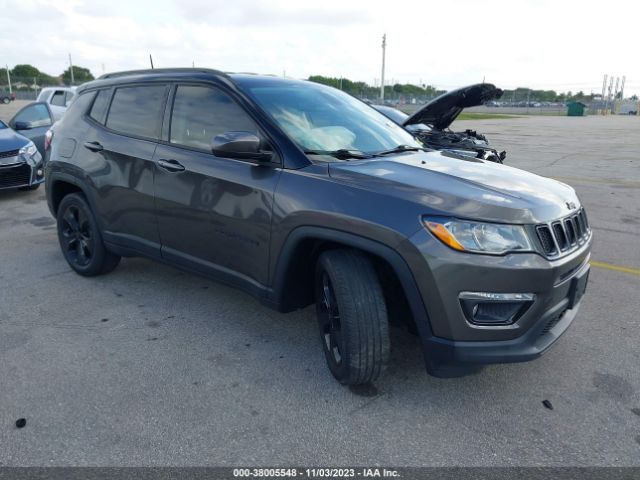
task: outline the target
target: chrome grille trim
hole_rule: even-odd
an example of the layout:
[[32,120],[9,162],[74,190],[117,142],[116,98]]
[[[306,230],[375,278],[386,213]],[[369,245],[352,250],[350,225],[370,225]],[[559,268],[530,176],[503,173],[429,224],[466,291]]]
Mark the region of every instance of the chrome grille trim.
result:
[[540,243],[542,247],[542,253],[548,258],[552,259],[561,257],[579,248],[590,239],[591,233],[584,208],[580,208],[579,210],[566,217],[536,226],[536,232]]
[[15,157],[19,155],[19,150],[12,150],[10,151],[0,152],[0,158],[4,158]]

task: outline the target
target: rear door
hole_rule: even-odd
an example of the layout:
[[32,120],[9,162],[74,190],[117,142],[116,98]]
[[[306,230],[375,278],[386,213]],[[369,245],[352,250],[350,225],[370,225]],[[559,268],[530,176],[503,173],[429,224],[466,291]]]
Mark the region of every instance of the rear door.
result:
[[249,131],[262,135],[255,121],[228,93],[210,85],[178,85],[172,96],[172,108],[167,117],[166,141],[159,145],[154,156],[156,163],[155,189],[158,223],[164,258],[206,273],[223,275],[227,281],[253,284],[258,287],[267,283],[269,247],[273,195],[281,170],[278,164],[258,164],[254,161],[247,161],[214,156],[211,152],[212,138],[229,131]]
[[89,130],[81,145],[84,167],[94,184],[98,197],[97,203],[103,223],[105,240],[134,249],[143,254],[159,257],[160,248],[155,211],[153,187],[155,170],[153,157],[159,137],[168,88],[166,84],[119,85],[114,89],[99,91],[89,114],[90,121],[98,125]]

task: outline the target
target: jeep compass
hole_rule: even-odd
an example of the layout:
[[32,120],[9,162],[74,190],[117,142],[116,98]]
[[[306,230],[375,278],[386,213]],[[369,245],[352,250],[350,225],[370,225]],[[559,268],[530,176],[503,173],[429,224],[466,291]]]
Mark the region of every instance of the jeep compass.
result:
[[247,74],[229,74],[207,69],[159,69],[109,74],[78,88],[76,100],[53,130],[46,168],[46,188],[49,207],[56,220],[62,253],[72,269],[86,277],[114,270],[122,256],[145,256],[215,279],[247,292],[282,313],[316,304],[320,340],[330,372],[343,384],[359,384],[375,381],[390,359],[389,323],[405,325],[419,336],[428,372],[439,376],[459,376],[488,363],[527,361],[540,356],[565,332],[576,316],[587,283],[592,235],[585,211],[571,186],[479,158],[429,150],[409,133],[370,106],[338,90],[310,82]]

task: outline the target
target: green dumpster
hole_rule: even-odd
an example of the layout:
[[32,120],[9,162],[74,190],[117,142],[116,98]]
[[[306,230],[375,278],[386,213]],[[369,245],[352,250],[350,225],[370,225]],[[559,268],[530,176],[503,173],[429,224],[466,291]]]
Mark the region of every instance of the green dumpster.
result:
[[569,102],[567,105],[568,108],[567,113],[568,116],[585,116],[587,111],[587,105],[581,102]]

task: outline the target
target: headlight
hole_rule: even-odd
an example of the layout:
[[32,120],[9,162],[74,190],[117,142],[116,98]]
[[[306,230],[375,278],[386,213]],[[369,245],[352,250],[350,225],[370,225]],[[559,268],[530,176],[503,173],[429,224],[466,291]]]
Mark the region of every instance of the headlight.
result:
[[501,254],[516,251],[532,251],[533,249],[523,226],[477,222],[447,218],[425,217],[423,221],[428,230],[442,242],[452,248],[460,251],[491,254]]
[[37,148],[36,147],[32,141],[29,142],[29,143],[24,146],[19,150],[19,154],[24,155],[32,156],[33,155],[37,152]]

